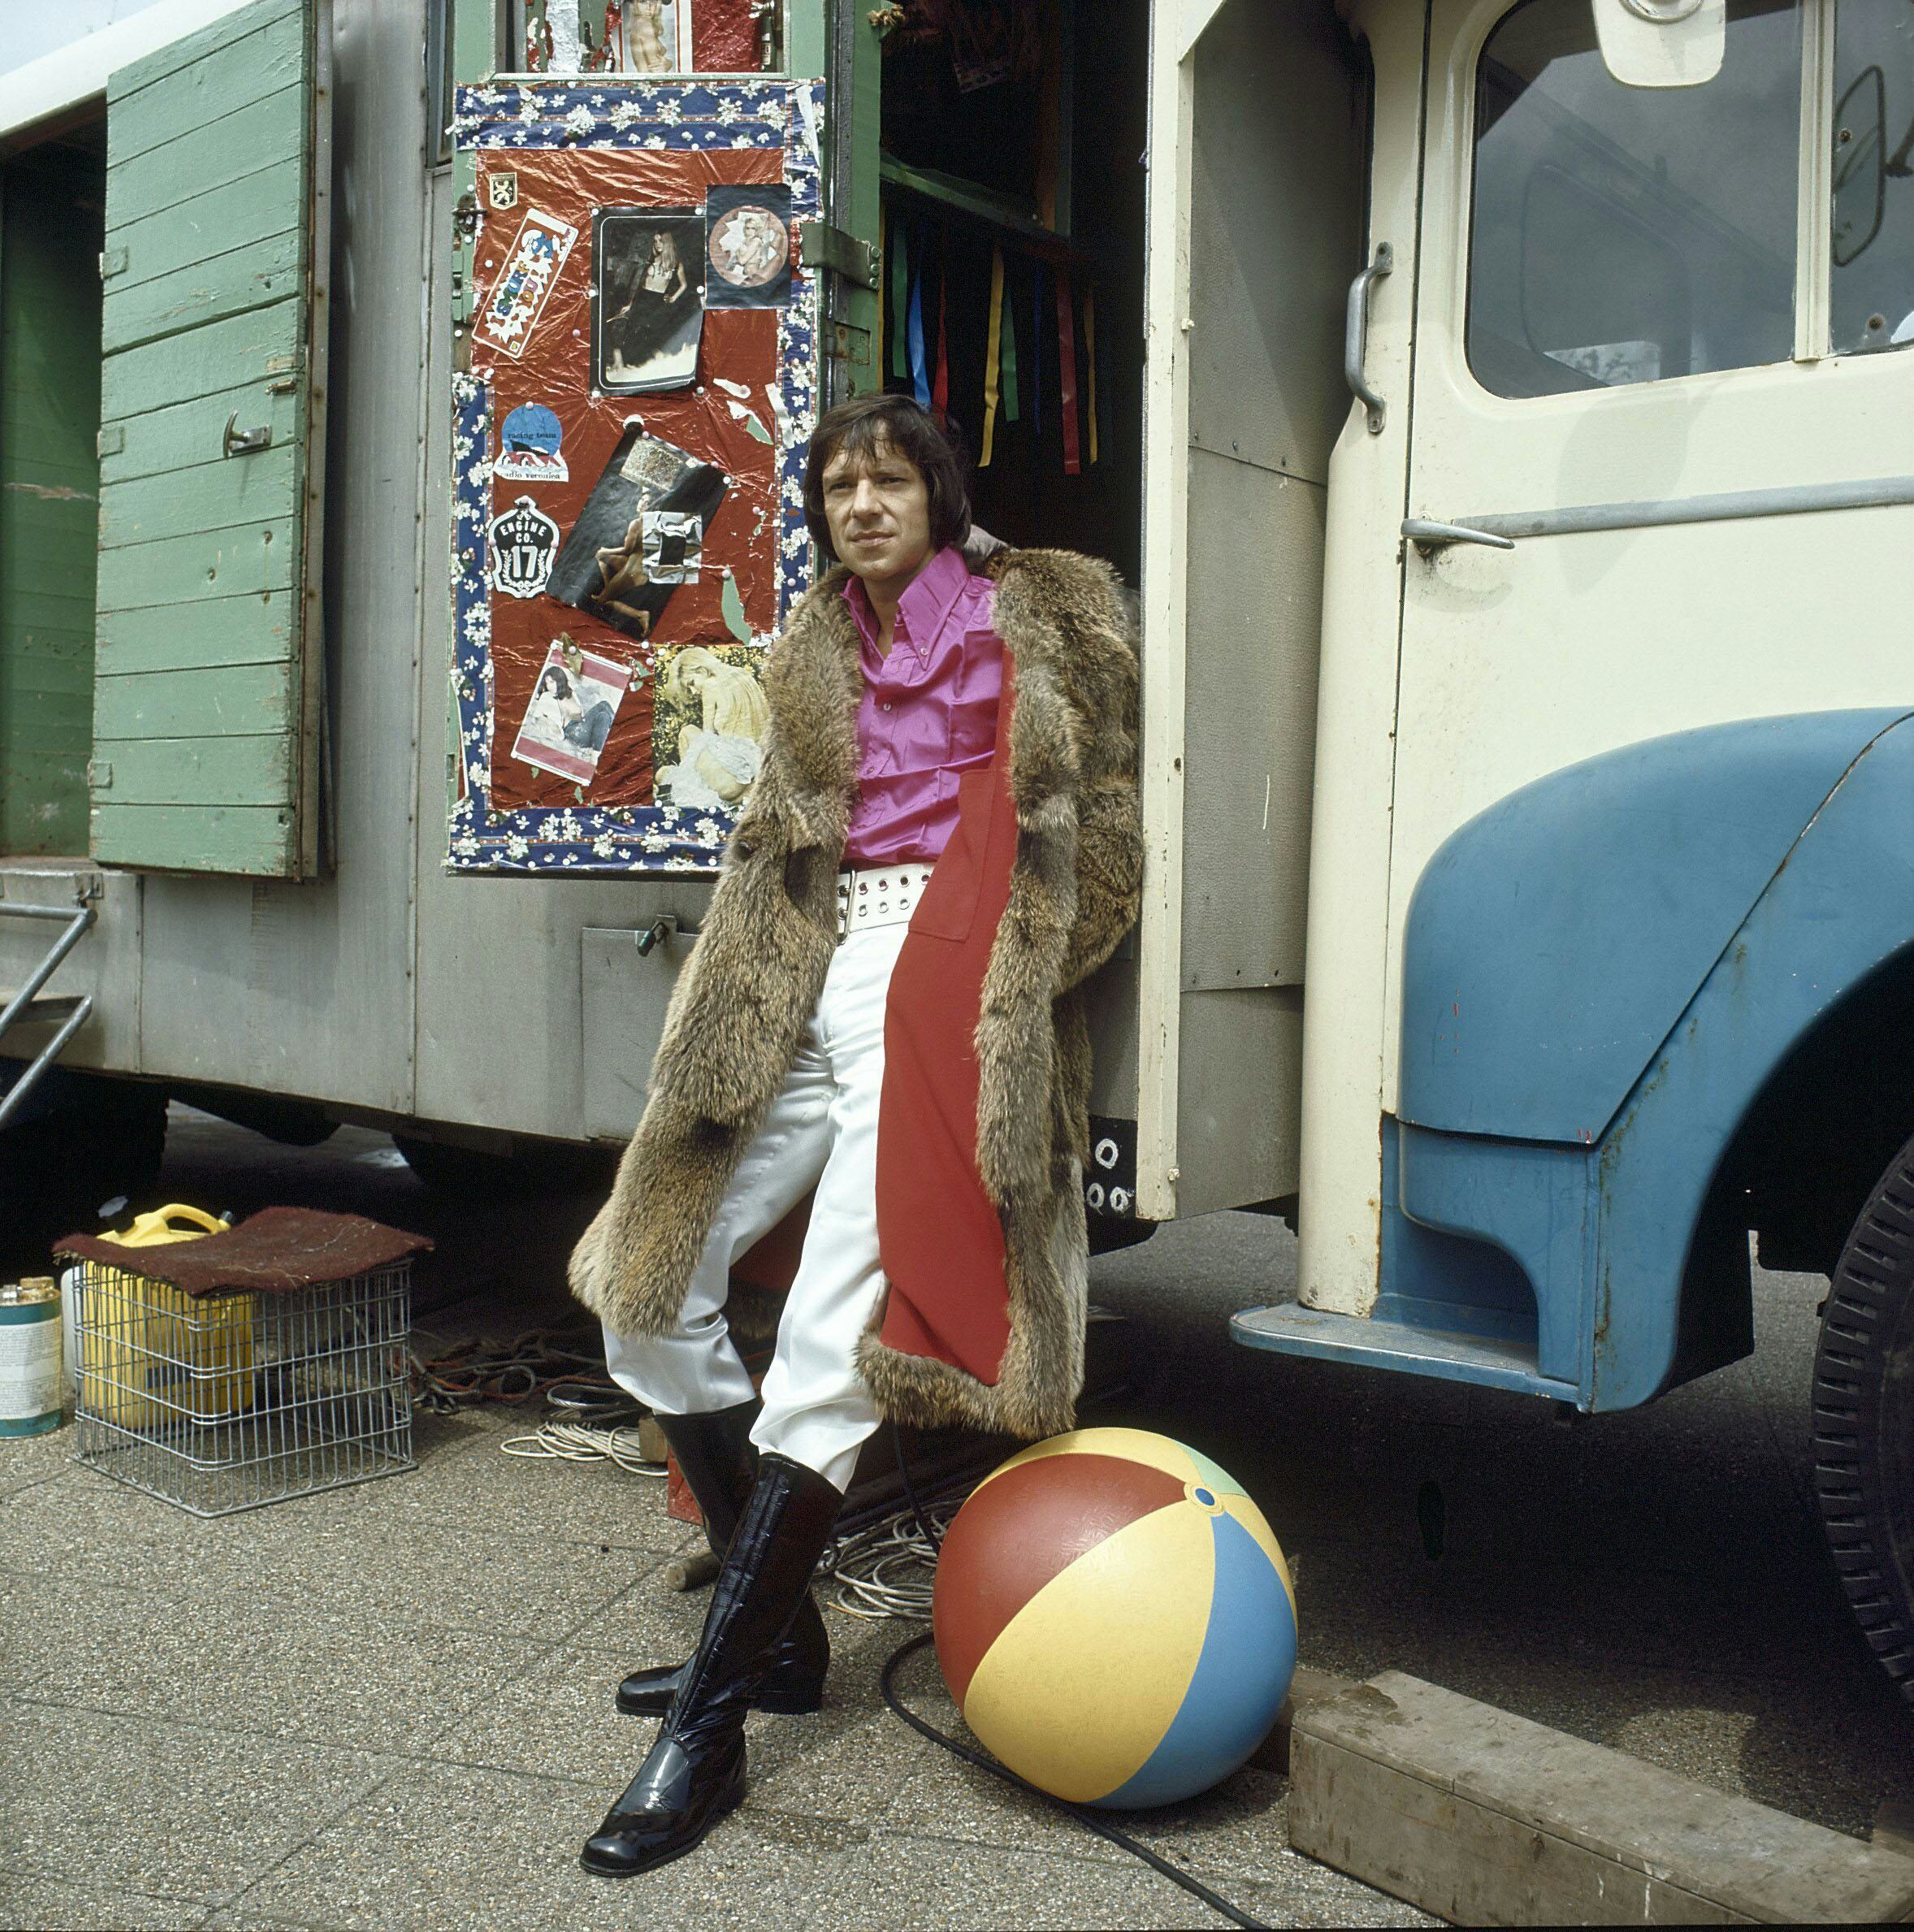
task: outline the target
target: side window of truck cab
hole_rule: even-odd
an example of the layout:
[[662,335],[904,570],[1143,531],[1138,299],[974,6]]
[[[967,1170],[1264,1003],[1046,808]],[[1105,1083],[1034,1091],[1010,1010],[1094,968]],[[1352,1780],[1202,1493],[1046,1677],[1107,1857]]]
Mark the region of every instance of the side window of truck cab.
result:
[[[1812,152],[1825,117],[1813,99],[1824,70],[1812,63],[1804,86],[1804,50],[1826,15],[1810,0],[1733,0],[1714,8],[1715,35],[1677,84],[1631,65],[1609,22],[1643,36],[1652,63],[1657,11],[1680,29],[1701,31],[1708,11],[1617,0],[1523,0],[1491,32],[1477,64],[1474,189],[1467,313],[1468,363],[1477,381],[1496,395],[1520,399],[1783,362],[1796,351],[1798,273],[1830,276],[1834,353],[1887,346],[1914,303],[1914,6],[1908,0],[1838,0],[1834,14],[1834,111],[1825,182]],[[1808,196],[1826,204],[1810,216],[1824,224],[1828,256],[1803,250],[1804,126],[1808,128]]]
[[1839,0],[1837,14],[1831,206],[1831,340],[1835,353],[1914,348],[1914,0]]

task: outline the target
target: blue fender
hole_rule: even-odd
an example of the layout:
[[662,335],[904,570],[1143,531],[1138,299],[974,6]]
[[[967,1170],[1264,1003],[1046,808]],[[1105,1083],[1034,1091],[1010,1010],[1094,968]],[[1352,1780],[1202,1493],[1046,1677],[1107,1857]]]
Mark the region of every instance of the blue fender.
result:
[[[1516,1261],[1535,1292],[1539,1372],[1574,1386],[1584,1408],[1630,1407],[1700,1364],[1677,1362],[1682,1285],[1699,1219],[1721,1151],[1791,1047],[1871,974],[1899,955],[1914,964],[1914,722],[1893,711],[1822,714],[1681,734],[1598,760],[1515,793],[1453,838],[1419,882],[1410,921],[1418,962],[1405,965],[1403,1098],[1397,1210],[1414,1226],[1485,1242]],[[1405,1266],[1385,1293],[1427,1303]],[[1648,803],[1631,813],[1623,796],[1626,773],[1639,774]],[[1681,764],[1691,767],[1688,811],[1671,810]],[[1622,863],[1590,835],[1592,825],[1622,841]],[[1474,910],[1463,916],[1444,902],[1458,886]],[[1747,904],[1728,923],[1725,911],[1754,879]],[[1439,1012],[1438,985],[1460,1012]],[[1523,833],[1524,799],[1540,808]]]
[[1906,713],[1871,709],[1782,717],[1708,727],[1636,744],[1557,771],[1505,797],[1453,834],[1429,860],[1411,899],[1404,935],[1399,1117],[1406,1124],[1448,1132],[1587,1145],[1597,1141],[1809,821],[1864,747]]

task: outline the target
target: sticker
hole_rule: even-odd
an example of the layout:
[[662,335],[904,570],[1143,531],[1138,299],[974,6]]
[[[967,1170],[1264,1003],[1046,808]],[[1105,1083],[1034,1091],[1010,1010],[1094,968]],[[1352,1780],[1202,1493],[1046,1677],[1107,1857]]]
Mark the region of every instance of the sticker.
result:
[[787,185],[728,185],[708,188],[705,205],[705,306],[713,308],[784,307],[790,302],[791,232],[790,191]]
[[482,340],[516,359],[522,357],[526,343],[577,238],[578,230],[537,210],[528,208],[508,253],[504,266],[490,295],[477,332]]
[[642,559],[647,578],[653,583],[693,583],[699,582],[704,520],[695,514],[665,510],[642,511]]
[[593,384],[610,394],[647,392],[688,387],[695,379],[703,321],[704,272],[704,222],[698,210],[690,208],[608,208],[594,210],[592,249]]
[[560,533],[556,523],[536,508],[530,498],[521,496],[512,508],[494,519],[488,529],[488,548],[491,581],[495,588],[517,599],[530,599],[544,589],[552,574]]
[[641,642],[648,638],[682,576],[653,580],[645,558],[645,512],[672,511],[695,520],[701,533],[725,496],[729,483],[721,470],[650,434],[635,420],[630,422],[564,543],[546,587],[548,595],[597,617]]
[[569,482],[569,468],[561,453],[562,426],[556,412],[541,404],[526,403],[513,409],[504,417],[501,430],[501,452],[495,465],[495,474],[509,479],[548,483]]
[[515,171],[500,170],[488,172],[485,177],[487,206],[495,211],[509,210],[517,205],[518,178]]
[[619,708],[633,678],[632,667],[582,649],[566,635],[551,643],[510,755],[521,762],[585,786],[592,782]]

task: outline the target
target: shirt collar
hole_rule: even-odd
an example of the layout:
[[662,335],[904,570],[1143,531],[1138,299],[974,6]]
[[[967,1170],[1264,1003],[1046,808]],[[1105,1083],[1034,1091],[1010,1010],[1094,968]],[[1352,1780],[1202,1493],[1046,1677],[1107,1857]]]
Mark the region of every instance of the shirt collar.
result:
[[[949,545],[929,559],[899,600],[897,630],[920,658],[926,656],[969,583],[968,565],[960,548]],[[875,650],[878,630],[877,622],[862,582],[853,575],[841,592],[851,611],[864,643]]]

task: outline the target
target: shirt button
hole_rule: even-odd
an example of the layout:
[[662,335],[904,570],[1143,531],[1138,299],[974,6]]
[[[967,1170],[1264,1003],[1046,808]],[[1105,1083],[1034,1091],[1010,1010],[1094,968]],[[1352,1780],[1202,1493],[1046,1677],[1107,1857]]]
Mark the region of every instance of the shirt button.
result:
[[893,708],[892,703],[886,701],[881,704],[881,709],[886,713],[890,713]]

